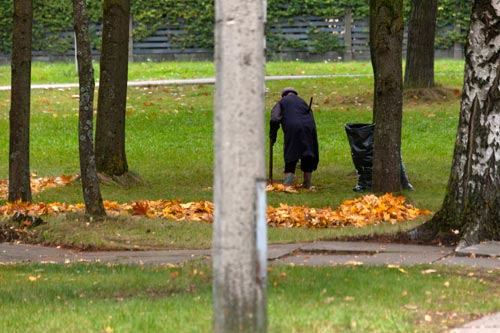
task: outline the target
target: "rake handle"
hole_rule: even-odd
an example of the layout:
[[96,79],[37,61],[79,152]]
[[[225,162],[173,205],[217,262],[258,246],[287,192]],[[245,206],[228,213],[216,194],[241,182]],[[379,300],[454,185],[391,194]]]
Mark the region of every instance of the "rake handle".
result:
[[269,144],[269,178],[271,185],[273,182],[273,144],[270,139]]

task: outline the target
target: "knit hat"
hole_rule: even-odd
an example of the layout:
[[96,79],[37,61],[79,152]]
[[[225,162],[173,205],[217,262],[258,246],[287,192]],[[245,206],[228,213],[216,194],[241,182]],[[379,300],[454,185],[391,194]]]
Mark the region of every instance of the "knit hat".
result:
[[295,93],[293,94],[298,95],[298,92],[292,87],[287,87],[283,89],[281,93],[281,97],[284,97],[290,93]]

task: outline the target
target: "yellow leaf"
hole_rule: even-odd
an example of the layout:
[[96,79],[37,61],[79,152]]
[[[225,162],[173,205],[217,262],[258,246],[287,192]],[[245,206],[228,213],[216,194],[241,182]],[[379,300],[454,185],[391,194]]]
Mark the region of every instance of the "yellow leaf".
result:
[[29,276],[28,279],[30,282],[34,282],[38,280],[41,276],[39,273],[38,275],[34,276]]

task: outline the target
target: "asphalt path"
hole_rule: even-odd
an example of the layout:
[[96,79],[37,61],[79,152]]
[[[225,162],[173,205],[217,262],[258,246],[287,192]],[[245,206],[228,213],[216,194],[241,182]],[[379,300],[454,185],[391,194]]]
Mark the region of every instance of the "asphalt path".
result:
[[[215,84],[215,77],[210,77],[208,78],[176,79],[158,80],[151,80],[129,81],[127,85],[131,87],[138,86],[154,86],[177,85],[186,85],[209,84]],[[273,76],[265,76],[265,81],[291,80],[320,78],[337,77],[357,77],[372,76],[372,74],[330,74],[325,75],[295,75]],[[31,89],[54,89],[77,88],[79,83],[52,83],[50,84],[32,84]],[[7,91],[12,88],[9,86],[0,86],[0,91]],[[96,82],[96,86],[98,86],[99,82]]]

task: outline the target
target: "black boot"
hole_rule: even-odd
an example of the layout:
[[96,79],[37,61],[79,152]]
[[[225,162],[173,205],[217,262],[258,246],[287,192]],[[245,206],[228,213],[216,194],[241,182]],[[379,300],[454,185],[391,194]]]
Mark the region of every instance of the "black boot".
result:
[[302,187],[306,189],[310,189],[311,187],[312,172],[304,172],[303,175],[303,180]]

